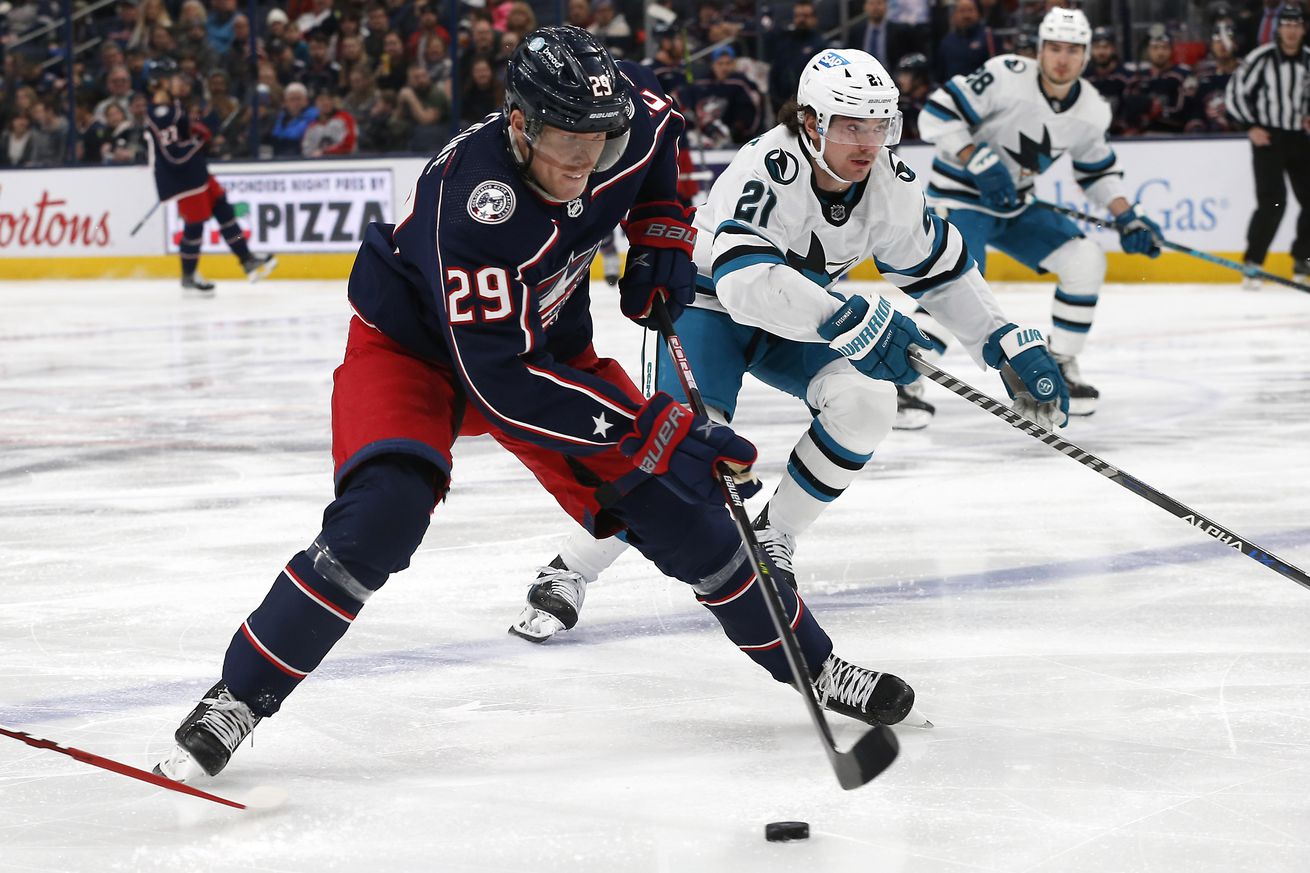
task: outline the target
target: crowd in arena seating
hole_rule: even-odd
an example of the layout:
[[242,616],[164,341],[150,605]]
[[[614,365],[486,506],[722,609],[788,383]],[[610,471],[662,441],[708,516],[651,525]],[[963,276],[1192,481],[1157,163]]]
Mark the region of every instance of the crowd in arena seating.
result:
[[[936,84],[1000,52],[1036,53],[1035,26],[1047,8],[1070,0],[806,0],[771,6],[755,0],[658,0],[652,10],[639,0],[504,0],[465,0],[460,4],[453,65],[450,4],[441,0],[291,0],[283,7],[260,6],[255,27],[238,0],[116,0],[75,19],[71,101],[61,6],[53,0],[0,0],[0,166],[133,163],[145,160],[146,112],[158,89],[157,71],[175,65],[194,80],[190,112],[209,134],[211,157],[306,156],[435,151],[458,129],[501,107],[506,60],[524,34],[558,16],[598,34],[617,57],[644,58],[649,41],[656,73],[685,109],[693,146],[720,147],[745,142],[772,124],[777,107],[794,91],[802,63],[822,47],[837,43],[868,50],[894,72],[903,95],[907,139],[915,137],[917,112]],[[1223,87],[1244,52],[1270,39],[1268,23],[1282,0],[1261,0],[1262,5],[1213,3],[1203,12],[1203,40],[1190,36],[1198,30],[1156,24],[1140,39],[1098,26],[1087,76],[1115,108],[1114,133],[1147,134],[1229,130]],[[1121,44],[1138,53],[1132,61],[1119,57]],[[846,23],[845,37],[824,37]]]

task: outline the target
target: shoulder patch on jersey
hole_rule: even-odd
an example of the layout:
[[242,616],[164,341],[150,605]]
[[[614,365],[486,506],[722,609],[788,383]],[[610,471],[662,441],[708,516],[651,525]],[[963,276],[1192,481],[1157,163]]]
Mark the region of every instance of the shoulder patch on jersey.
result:
[[499,224],[509,219],[514,213],[514,192],[506,183],[493,180],[485,182],[473,189],[473,193],[469,195],[469,213],[475,221],[479,221],[485,224]]
[[1006,58],[1004,64],[1009,70],[1016,73],[1020,73],[1026,69],[1027,65],[1026,61],[1019,58]]
[[799,159],[782,148],[775,148],[766,155],[764,163],[769,176],[776,182],[780,184],[789,184],[797,178],[799,167]]

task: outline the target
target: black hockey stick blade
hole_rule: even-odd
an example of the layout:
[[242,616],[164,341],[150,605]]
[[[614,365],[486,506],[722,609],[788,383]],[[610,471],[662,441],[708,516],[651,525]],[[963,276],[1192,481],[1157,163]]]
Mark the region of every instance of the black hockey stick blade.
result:
[[830,757],[840,785],[847,790],[855,789],[871,781],[892,765],[899,753],[899,743],[895,734],[889,727],[879,725],[863,735],[848,752],[837,751],[834,747]]
[[916,371],[1055,450],[1101,475],[1231,548],[1310,590],[1310,574],[1274,555],[1261,547],[1136,478],[1112,466],[1100,458],[1022,416],[1007,406],[927,362],[916,353],[910,353],[910,362]]
[[98,768],[119,774],[166,789],[204,799],[215,803],[242,810],[247,809],[247,804],[230,800],[136,767],[76,748],[62,745],[51,740],[40,738],[19,730],[0,725],[0,735],[15,739],[35,748],[53,751]]
[[[889,727],[876,725],[844,753],[838,748],[810,681],[798,681],[793,684],[800,693],[842,788],[849,790],[862,786],[886,770],[895,760],[899,751],[898,742]],[[754,563],[761,592],[793,678],[812,676],[788,617],[767,558],[755,535],[731,471],[722,463],[716,469],[725,501],[738,532]],[[698,415],[707,416],[707,411],[689,364],[662,297],[655,295],[653,310],[680,382],[692,408]]]
[[[1310,285],[1280,276],[1267,271],[1167,240],[1162,237],[1157,237],[1158,245],[1238,272],[1244,275],[1258,278],[1280,284],[1304,292],[1310,293]],[[1109,227],[1104,219],[1073,209],[1034,198],[1030,203],[1064,215],[1103,227]]]

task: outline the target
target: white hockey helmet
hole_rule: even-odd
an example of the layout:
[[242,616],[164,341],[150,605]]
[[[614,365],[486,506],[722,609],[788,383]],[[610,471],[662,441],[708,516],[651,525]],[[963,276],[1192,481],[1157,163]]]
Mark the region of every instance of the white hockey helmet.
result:
[[1090,47],[1092,36],[1092,30],[1086,16],[1081,10],[1056,7],[1046,13],[1038,28],[1038,55],[1041,55],[1043,44],[1048,41],[1076,44],[1084,47],[1084,70],[1090,58]]
[[876,140],[869,143],[884,146],[893,146],[899,142],[902,125],[898,90],[893,79],[878,60],[866,52],[853,49],[829,49],[820,52],[810,59],[803,70],[798,85],[797,104],[814,112],[820,141],[815,160],[824,171],[843,183],[851,184],[833,172],[824,161],[823,154],[827,140],[848,145],[859,140],[838,139],[831,120],[838,116],[859,120],[870,119],[886,119],[886,123],[877,126]]

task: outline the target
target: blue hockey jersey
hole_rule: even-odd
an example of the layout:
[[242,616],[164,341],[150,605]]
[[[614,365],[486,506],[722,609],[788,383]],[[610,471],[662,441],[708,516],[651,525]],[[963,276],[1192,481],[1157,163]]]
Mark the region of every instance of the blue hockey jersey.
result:
[[150,154],[159,199],[163,201],[200,192],[208,184],[209,174],[205,152],[208,136],[201,125],[193,125],[179,102],[153,104],[147,114],[147,129]]
[[494,113],[456,137],[424,169],[411,196],[412,213],[398,226],[370,225],[349,280],[349,297],[358,316],[417,356],[451,367],[468,397],[493,425],[520,439],[566,454],[587,455],[606,449],[630,431],[636,407],[621,389],[564,363],[587,349],[593,337],[588,282],[591,263],[600,243],[631,210],[686,218],[676,201],[677,143],[684,122],[649,71],[633,63],[619,62],[634,106],[630,138],[622,157],[607,171],[593,174],[584,195],[567,203],[552,202],[526,183],[509,155],[504,114]]

